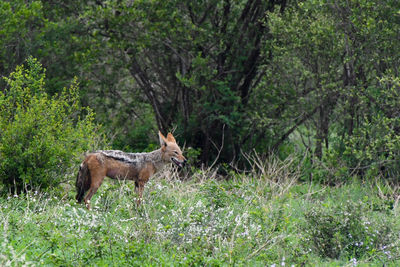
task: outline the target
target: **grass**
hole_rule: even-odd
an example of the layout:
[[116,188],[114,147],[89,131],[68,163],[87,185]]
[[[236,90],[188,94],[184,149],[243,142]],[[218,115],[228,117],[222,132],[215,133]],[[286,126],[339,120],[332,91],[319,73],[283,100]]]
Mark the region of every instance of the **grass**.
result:
[[395,266],[400,264],[399,236],[400,228],[397,189],[381,183],[363,184],[355,180],[339,187],[327,187],[317,184],[298,182],[298,175],[291,161],[272,161],[267,164],[255,164],[254,170],[246,175],[234,175],[228,180],[218,180],[214,172],[197,170],[187,181],[178,179],[175,172],[167,171],[159,174],[147,184],[144,195],[144,204],[137,209],[135,202],[134,185],[129,182],[106,181],[93,198],[93,210],[89,211],[74,202],[74,191],[71,186],[60,192],[45,193],[29,192],[25,194],[0,199],[0,266],[19,266],[23,265],[72,266],[92,265],[103,266],[193,266],[225,266],[229,265],[248,266],[298,266],[302,265],[335,266]]

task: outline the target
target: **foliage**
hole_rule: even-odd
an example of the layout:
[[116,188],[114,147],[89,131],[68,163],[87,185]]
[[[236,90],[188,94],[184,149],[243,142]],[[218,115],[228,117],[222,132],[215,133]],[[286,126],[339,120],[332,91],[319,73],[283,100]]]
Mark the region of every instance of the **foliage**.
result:
[[[40,64],[34,58],[28,58],[27,67],[20,65],[6,80],[8,87],[0,95],[0,175],[2,184],[11,191],[24,189],[25,185],[29,188],[37,187],[46,188],[54,186],[65,180],[70,174],[70,168],[79,160],[78,155],[87,150],[94,148],[99,140],[97,127],[93,122],[93,112],[89,109],[83,109],[79,104],[78,88],[76,83],[65,89],[61,94],[50,97],[45,93],[45,74]],[[80,114],[87,114],[80,118]]]
[[346,141],[344,155],[349,168],[353,169],[359,174],[368,177],[378,177],[376,176],[398,180],[400,171],[400,167],[397,161],[399,156],[398,152],[400,147],[399,131],[400,127],[399,113],[397,104],[400,99],[398,92],[400,85],[398,78],[391,78],[382,80],[383,86],[387,86],[384,91],[378,91],[372,92],[377,95],[377,102],[373,104],[380,110],[369,116],[365,116],[360,126],[355,131],[353,136],[349,137]]
[[369,207],[361,201],[357,202],[347,201],[347,202],[331,205],[314,205],[305,215],[306,221],[305,230],[307,234],[306,240],[312,245],[314,250],[322,257],[326,257],[335,259],[344,258],[350,258],[354,257],[358,259],[372,254],[376,251],[387,247],[394,238],[394,234],[391,230],[393,225],[381,218],[375,218],[369,212]]
[[[243,117],[250,94],[252,84],[256,82],[259,74],[257,70],[261,60],[260,55],[261,41],[265,38],[268,31],[260,22],[264,17],[264,12],[286,5],[280,1],[209,1],[199,2],[174,1],[110,1],[106,4],[91,5],[83,14],[88,21],[86,25],[92,34],[94,42],[105,44],[105,61],[113,55],[110,68],[125,75],[119,81],[126,78],[135,80],[131,87],[115,85],[106,81],[108,86],[115,88],[111,94],[119,94],[127,91],[135,94],[138,90],[139,96],[151,106],[158,128],[165,131],[176,126],[176,134],[190,146],[200,149],[202,162],[212,162],[218,154],[221,161],[229,161],[240,157],[240,150],[253,133],[251,123]],[[87,76],[92,77],[94,68]],[[218,153],[218,148],[225,147]]]
[[[399,175],[400,123],[399,119],[400,5],[399,0],[315,0],[293,1],[213,0],[191,1],[164,0],[54,1],[16,1],[0,1],[0,76],[7,78],[0,80],[0,180],[10,197],[0,199],[0,265],[261,265],[399,265],[399,191],[397,185]],[[179,142],[187,147],[185,154],[191,162],[190,174],[181,182],[174,173],[163,172],[146,187],[145,204],[138,209],[134,204],[134,186],[129,183],[106,183],[93,198],[95,210],[90,212],[72,202],[74,192],[70,190],[80,153],[104,143],[93,120],[103,123],[113,141],[113,148],[134,151],[152,150],[157,142],[157,131],[174,130]],[[55,190],[38,193],[33,188],[51,188],[62,181],[67,195]],[[219,179],[222,168],[227,179]],[[279,158],[267,157],[273,151]],[[205,170],[206,165],[219,167]]]
[[[157,143],[156,132],[174,129],[179,141],[200,152],[199,162],[211,164],[217,158],[219,163],[236,163],[240,168],[247,167],[244,154],[254,150],[267,154],[273,150],[283,157],[295,152],[308,153],[308,173],[336,173],[337,166],[344,177],[330,177],[328,182],[346,179],[345,168],[351,175],[395,177],[398,169],[392,160],[396,157],[396,137],[399,133],[396,125],[398,80],[400,52],[397,44],[399,28],[399,1],[353,0],[349,1],[319,0],[293,1],[207,0],[198,2],[188,1],[65,1],[60,5],[53,1],[4,1],[0,5],[0,23],[4,26],[0,32],[0,44],[6,48],[0,55],[0,75],[6,76],[31,53],[47,68],[46,92],[50,95],[58,93],[78,75],[81,103],[96,110],[96,119],[107,127],[115,148],[135,151],[149,149]],[[363,157],[362,150],[371,150]]]
[[363,177],[373,177],[380,175],[387,177],[397,177],[398,168],[392,159],[396,157],[398,132],[397,119],[398,107],[392,103],[398,98],[398,81],[399,46],[387,41],[396,39],[398,4],[390,1],[316,1],[310,0],[296,3],[287,8],[285,13],[281,14],[277,12],[269,13],[267,21],[272,37],[265,42],[264,53],[272,56],[272,61],[266,62],[263,68],[265,74],[255,89],[251,107],[248,111],[250,118],[255,122],[258,132],[264,131],[266,138],[255,145],[266,148],[271,147],[279,151],[283,157],[297,150],[302,155],[306,152],[309,156],[308,165],[303,168],[323,182],[341,182],[356,173]]
[[[42,11],[42,5],[41,1],[29,1],[29,4],[22,0],[18,0],[14,1],[1,1],[0,6],[0,25],[2,25],[0,32],[0,46],[4,48],[0,52],[0,76],[7,75],[14,70],[17,65],[22,63],[37,47],[37,39],[41,35],[43,26],[45,22],[44,15]],[[0,86],[3,87],[4,83],[0,80]]]
[[[242,152],[279,150],[282,156],[287,156],[293,149],[294,135],[301,138],[301,148],[312,152],[312,162],[319,162],[331,149],[342,157],[347,143],[364,123],[364,118],[369,119],[379,113],[387,115],[389,110],[380,110],[387,105],[374,105],[382,99],[375,92],[386,92],[380,80],[389,73],[398,73],[398,46],[385,40],[395,40],[398,27],[396,1],[352,1],[340,3],[331,0],[321,1],[308,0],[299,2],[271,1],[264,2],[242,1],[205,1],[201,4],[186,1],[177,3],[173,1],[151,2],[143,1],[127,2],[115,1],[90,6],[84,13],[93,43],[106,43],[104,60],[111,66],[105,66],[98,83],[110,88],[111,106],[125,112],[129,106],[136,105],[136,117],[155,118],[157,128],[165,130],[176,126],[176,133],[190,146],[201,150],[200,161],[211,163],[218,154],[220,162],[243,161]],[[88,79],[93,79],[93,75],[100,70],[96,64],[94,69],[88,66]],[[138,112],[150,107],[153,112],[151,116]],[[135,102],[136,98],[143,100],[147,105],[145,109]],[[118,76],[109,79],[109,73],[116,72]],[[128,143],[134,143],[134,139],[127,134]],[[121,97],[133,93],[131,98]],[[118,99],[128,99],[121,104]],[[355,167],[349,162],[349,169]]]

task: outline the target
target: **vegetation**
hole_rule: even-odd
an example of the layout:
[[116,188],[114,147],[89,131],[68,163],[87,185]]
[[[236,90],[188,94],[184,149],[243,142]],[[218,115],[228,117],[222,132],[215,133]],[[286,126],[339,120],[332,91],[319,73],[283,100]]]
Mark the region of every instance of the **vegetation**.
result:
[[113,147],[130,150],[149,149],[148,144],[157,142],[149,133],[174,129],[180,140],[200,152],[198,160],[192,164],[211,164],[217,157],[218,163],[235,162],[240,168],[247,167],[243,154],[255,150],[259,153],[276,151],[282,158],[295,151],[302,155],[307,151],[313,169],[340,169],[343,176],[313,175],[319,179],[329,178],[330,182],[341,182],[350,175],[397,177],[398,165],[394,162],[397,155],[398,115],[399,61],[400,49],[398,43],[400,5],[398,1],[353,0],[349,1],[323,0],[292,1],[280,0],[259,1],[249,0],[234,1],[224,0],[189,1],[64,1],[62,5],[55,1],[19,1],[1,2],[1,44],[8,49],[1,54],[0,75],[7,76],[30,55],[36,57],[46,67],[48,80],[46,90],[52,96],[78,77],[81,101],[84,106],[88,105],[96,111],[96,119],[108,128],[113,138]]
[[[399,264],[399,213],[400,89],[400,2],[396,0],[200,0],[149,0],[68,1],[17,0],[0,2],[0,140],[0,230],[0,265],[122,265],[318,265]],[[146,189],[144,205],[138,208],[133,203],[134,193],[131,183],[107,183],[94,198],[95,211],[89,212],[74,203],[72,186],[81,157],[86,151],[107,147],[129,151],[148,151],[158,147],[157,131],[173,131],[191,164],[179,173],[162,172]]]
[[74,190],[68,190],[63,194],[30,192],[0,200],[1,213],[0,220],[2,226],[0,231],[1,265],[64,265],[68,266],[93,265],[180,265],[187,266],[198,265],[217,266],[228,265],[275,266],[312,265],[351,266],[367,264],[393,266],[399,264],[400,255],[398,234],[400,229],[398,217],[399,208],[398,203],[393,201],[393,196],[398,194],[398,190],[381,183],[375,184],[364,184],[354,181],[337,189],[310,183],[297,184],[298,174],[286,170],[295,162],[275,162],[263,167],[265,171],[245,176],[238,176],[229,180],[216,180],[214,172],[198,171],[188,182],[177,179],[176,173],[164,172],[151,181],[145,191],[144,203],[139,209],[135,205],[134,184],[107,180],[93,199],[94,210],[89,211],[82,205],[77,205],[73,199]]
[[44,189],[58,185],[62,181],[69,180],[73,173],[83,151],[93,149],[100,140],[96,132],[97,128],[93,121],[93,114],[90,109],[86,109],[87,113],[82,119],[78,116],[84,109],[80,107],[76,83],[67,89],[65,88],[61,94],[50,97],[45,93],[45,73],[36,60],[29,58],[27,62],[28,67],[20,66],[6,80],[8,86],[4,92],[0,92],[0,182],[4,185],[4,189],[19,193],[22,189],[39,188]]

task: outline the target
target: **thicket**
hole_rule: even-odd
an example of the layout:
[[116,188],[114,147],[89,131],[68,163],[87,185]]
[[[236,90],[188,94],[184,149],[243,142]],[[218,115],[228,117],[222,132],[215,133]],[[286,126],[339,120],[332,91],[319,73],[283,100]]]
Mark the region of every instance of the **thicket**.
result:
[[332,184],[340,183],[355,175],[365,178],[381,177],[396,180],[400,171],[397,159],[399,155],[399,62],[400,2],[396,0],[352,0],[348,1],[326,0],[289,1],[283,0],[261,1],[257,0],[153,1],[68,1],[61,5],[54,1],[27,1],[19,0],[0,2],[0,45],[5,48],[0,55],[0,75],[6,77],[31,54],[47,68],[46,92],[53,96],[78,76],[81,104],[96,110],[96,120],[103,123],[113,141],[113,148],[134,151],[150,150],[157,144],[156,131],[174,130],[179,142],[192,148],[193,165],[212,164],[216,158],[227,174],[232,168],[245,169],[249,167],[244,154],[254,151],[263,154],[274,153],[282,158],[295,153],[303,164],[303,179],[313,179]]
[[82,108],[80,104],[77,84],[73,83],[69,88],[64,88],[62,92],[51,97],[45,91],[45,72],[36,59],[28,58],[26,66],[21,65],[5,79],[7,85],[4,91],[0,91],[0,182],[6,190],[17,193],[24,189],[31,189],[36,188],[46,189],[70,180],[71,175],[76,172],[76,167],[84,151],[93,150],[101,141],[101,137],[98,132],[98,127],[94,122],[94,113],[88,108]]

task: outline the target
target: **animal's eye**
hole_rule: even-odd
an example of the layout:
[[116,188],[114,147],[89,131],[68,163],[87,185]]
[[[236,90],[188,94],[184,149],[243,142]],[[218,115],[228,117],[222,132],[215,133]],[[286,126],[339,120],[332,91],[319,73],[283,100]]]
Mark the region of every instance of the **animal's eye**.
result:
[[178,155],[178,152],[176,151],[173,152],[177,155]]

